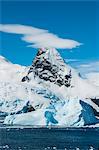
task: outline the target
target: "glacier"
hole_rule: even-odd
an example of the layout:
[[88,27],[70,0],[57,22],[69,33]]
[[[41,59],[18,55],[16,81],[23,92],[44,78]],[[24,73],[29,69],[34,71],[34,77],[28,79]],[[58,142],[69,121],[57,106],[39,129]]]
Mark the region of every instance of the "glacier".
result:
[[[56,49],[52,48],[40,48],[35,58],[32,63],[32,65],[27,67],[15,64],[13,64],[7,60],[2,56],[0,56],[0,114],[5,114],[4,124],[17,125],[26,125],[47,126],[51,125],[53,126],[78,127],[95,125],[99,125],[99,107],[98,103],[99,99],[99,87],[89,81],[91,80],[81,78],[78,72],[70,66],[66,64]],[[96,102],[93,101],[96,100]]]

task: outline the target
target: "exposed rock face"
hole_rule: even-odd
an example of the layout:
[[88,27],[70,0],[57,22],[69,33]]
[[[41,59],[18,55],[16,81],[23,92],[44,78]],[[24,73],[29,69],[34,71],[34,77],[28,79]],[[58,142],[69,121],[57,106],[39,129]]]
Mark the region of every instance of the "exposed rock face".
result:
[[60,86],[65,85],[67,87],[71,86],[70,85],[70,82],[72,77],[71,74],[71,70],[67,68],[67,69],[66,71],[66,66],[63,60],[59,54],[55,49],[51,49],[44,48],[40,49],[39,50],[36,57],[33,62],[33,63],[28,72],[27,76],[22,79],[22,82],[27,81],[29,81],[29,77],[28,77],[33,71],[35,78],[37,75],[40,79],[44,79],[43,80],[52,82]]
[[20,114],[30,112],[35,111],[34,107],[31,105],[29,101],[28,101],[24,107],[20,110],[18,112],[14,112],[9,115],[17,114]]
[[99,106],[99,99],[97,98],[92,99],[94,98],[91,98],[91,99],[95,104]]
[[[99,107],[99,99],[97,98],[92,99],[94,98],[90,99]],[[93,108],[93,109],[95,116],[99,117],[99,112],[97,112],[97,110]]]

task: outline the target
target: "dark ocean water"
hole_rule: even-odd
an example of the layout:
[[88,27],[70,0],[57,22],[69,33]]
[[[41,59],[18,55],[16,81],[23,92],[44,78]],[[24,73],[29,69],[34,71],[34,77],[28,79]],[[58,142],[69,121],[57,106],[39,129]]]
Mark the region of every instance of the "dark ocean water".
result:
[[25,129],[22,125],[21,127],[0,127],[0,150],[99,150],[99,128],[43,128],[25,127]]

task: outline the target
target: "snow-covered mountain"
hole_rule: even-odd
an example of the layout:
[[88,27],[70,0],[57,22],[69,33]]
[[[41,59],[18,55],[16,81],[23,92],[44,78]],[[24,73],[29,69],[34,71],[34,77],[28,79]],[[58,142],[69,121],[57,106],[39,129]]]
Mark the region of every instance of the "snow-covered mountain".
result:
[[65,85],[67,87],[71,86],[70,85],[71,76],[71,72],[70,68],[68,68],[61,57],[60,56],[58,52],[54,49],[44,49],[44,48],[39,50],[35,59],[33,62],[33,63],[28,72],[27,76],[22,79],[23,83],[26,80],[30,81],[33,76],[34,73],[34,76],[38,76],[41,79],[45,81],[48,81],[56,84],[60,86]]
[[82,79],[75,69],[67,65],[61,57],[57,50],[53,48],[40,48],[33,62],[31,67],[27,67],[14,64],[8,61],[2,56],[0,58],[0,108],[1,114],[6,115],[4,123],[9,124],[33,125],[50,125],[71,126],[82,126],[95,124],[99,123],[98,116],[99,118],[99,87],[92,84],[87,80]]

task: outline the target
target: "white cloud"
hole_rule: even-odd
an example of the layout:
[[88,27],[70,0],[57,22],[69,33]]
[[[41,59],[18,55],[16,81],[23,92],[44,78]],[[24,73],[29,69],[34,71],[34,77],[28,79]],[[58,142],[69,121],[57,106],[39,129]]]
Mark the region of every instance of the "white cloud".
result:
[[24,34],[28,35],[29,34],[33,34],[33,35],[42,33],[47,32],[49,32],[47,30],[39,29],[34,27],[22,25],[16,24],[0,24],[0,31],[10,33],[19,34],[23,34],[24,36]]
[[0,31],[8,33],[17,34],[21,34],[22,36],[22,40],[28,43],[30,43],[29,47],[30,46],[35,48],[46,47],[51,47],[63,49],[70,49],[78,47],[82,44],[74,40],[70,39],[65,39],[61,38],[54,34],[49,32],[48,30],[41,29],[29,26],[14,24],[1,24],[0,27]]
[[94,85],[99,86],[99,62],[97,59],[96,61],[92,61],[85,64],[81,64],[78,69],[79,69],[79,70],[83,75],[84,73],[84,77],[88,79],[88,81],[89,81],[94,84]]
[[78,62],[80,60],[78,59],[65,59],[64,58],[65,62],[69,63],[74,62]]
[[92,61],[94,62],[85,63],[87,64],[82,64],[78,67],[80,68],[86,72],[87,73],[95,72],[99,72],[99,61]]
[[99,74],[99,61],[97,60],[76,60],[75,62],[75,58],[73,62],[73,60],[71,61],[68,60],[68,63],[73,67],[77,69],[79,73],[80,72],[82,75],[85,75],[89,73],[98,72]]

